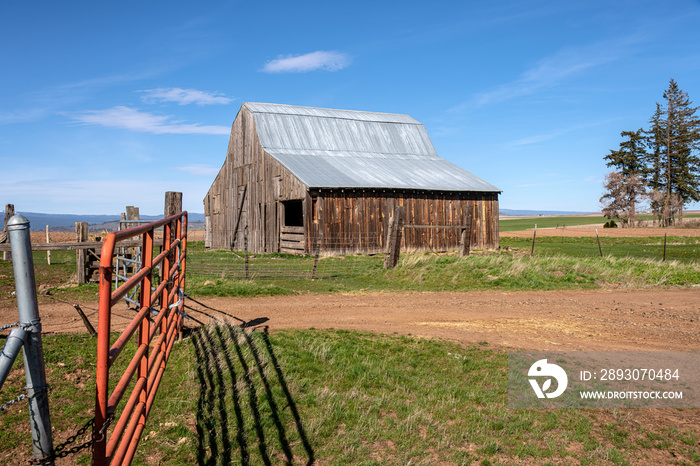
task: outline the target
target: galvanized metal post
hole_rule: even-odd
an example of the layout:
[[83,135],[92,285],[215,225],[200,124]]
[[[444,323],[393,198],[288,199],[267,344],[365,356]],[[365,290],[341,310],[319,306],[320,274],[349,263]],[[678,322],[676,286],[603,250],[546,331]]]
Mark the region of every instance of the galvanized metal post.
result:
[[[9,221],[7,227],[10,239],[13,261],[13,265],[20,326],[27,334],[23,349],[30,422],[32,436],[33,458],[39,460],[53,455],[53,444],[48,399],[48,388],[46,380],[41,334],[41,325],[38,309],[37,297],[29,228],[29,221],[21,215],[15,215]],[[53,459],[49,459],[38,463],[46,465],[54,465]]]
[[26,332],[20,328],[14,328],[7,337],[5,344],[0,354],[0,390],[4,383],[23,344],[26,337]]

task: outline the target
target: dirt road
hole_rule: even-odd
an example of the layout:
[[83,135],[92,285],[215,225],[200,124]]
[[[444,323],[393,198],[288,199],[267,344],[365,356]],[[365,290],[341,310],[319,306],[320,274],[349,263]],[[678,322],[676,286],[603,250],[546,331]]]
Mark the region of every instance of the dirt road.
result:
[[[266,325],[273,331],[286,328],[339,328],[411,335],[423,338],[442,338],[464,345],[488,343],[487,348],[543,350],[700,350],[700,289],[666,289],[653,290],[529,291],[508,292],[490,291],[455,293],[403,293],[304,295],[247,299],[219,298],[187,300],[188,327],[214,320],[223,320],[255,326]],[[691,431],[700,436],[700,410],[646,409],[642,410],[626,410],[622,413],[599,411],[592,415],[597,423],[623,422],[627,425],[643,427],[651,432],[672,429],[682,432]],[[86,331],[78,315],[69,302],[55,302],[39,306],[45,332],[69,333]],[[676,461],[675,453],[666,450],[646,449],[645,460],[635,464],[669,464]],[[121,306],[114,312],[113,323],[121,327],[135,312]],[[3,305],[0,309],[0,323],[16,321],[16,310]],[[81,304],[92,322],[97,323],[97,299]]]
[[[425,338],[441,338],[467,345],[484,341],[494,347],[552,350],[700,350],[700,288],[688,289],[612,290],[530,292],[526,291],[510,292],[491,291],[471,292],[343,294],[325,295],[304,295],[245,299],[225,298],[187,299],[187,311],[192,319],[185,322],[187,326],[194,326],[212,319],[266,325],[273,331],[285,328],[338,328],[410,335]],[[68,333],[86,331],[71,302],[55,302],[39,306],[45,332]],[[134,312],[120,305],[115,311],[112,323],[122,327]],[[80,304],[93,323],[97,320],[97,300]],[[0,323],[16,321],[16,310],[5,306],[0,309]]]

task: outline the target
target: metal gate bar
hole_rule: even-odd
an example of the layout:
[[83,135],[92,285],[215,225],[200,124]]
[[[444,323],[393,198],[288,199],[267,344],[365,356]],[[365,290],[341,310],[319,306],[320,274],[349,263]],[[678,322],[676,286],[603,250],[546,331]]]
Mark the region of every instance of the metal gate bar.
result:
[[[96,391],[96,407],[94,431],[96,438],[93,453],[93,465],[115,464],[129,464],[133,458],[150,411],[171,350],[182,324],[183,317],[187,231],[187,211],[160,220],[109,234],[103,244],[100,266],[100,280]],[[112,292],[113,259],[119,242],[142,234],[142,242],[139,269]],[[139,310],[123,331],[110,346],[111,321],[111,308],[131,291],[140,286]],[[138,348],[110,395],[109,388],[109,371],[115,361],[137,330]],[[164,227],[163,251],[154,258],[154,239],[155,229]],[[114,411],[126,393],[136,373],[136,381],[124,407],[118,417]],[[160,265],[163,278],[157,288],[153,289],[154,273]],[[117,422],[111,433],[99,435],[105,425],[110,423],[114,418]],[[158,310],[156,318],[151,323],[150,314],[157,306]],[[149,347],[157,333],[159,338]]]

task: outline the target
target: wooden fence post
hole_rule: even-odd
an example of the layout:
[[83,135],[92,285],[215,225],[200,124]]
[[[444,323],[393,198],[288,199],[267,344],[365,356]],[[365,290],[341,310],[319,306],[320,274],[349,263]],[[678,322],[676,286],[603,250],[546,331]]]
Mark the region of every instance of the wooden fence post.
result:
[[315,244],[314,248],[315,252],[312,274],[312,279],[316,279],[316,274],[318,262],[320,257],[321,241],[322,241],[321,236],[321,228],[319,224],[316,224],[314,229],[316,233]]
[[664,238],[663,258],[662,260],[664,263],[666,259],[666,255],[667,237],[667,233],[665,233]]
[[[182,212],[182,192],[173,192],[169,191],[165,192],[164,205],[164,218],[166,218],[179,213]],[[175,229],[178,222],[171,222],[170,227],[170,240],[171,242],[176,235]],[[165,280],[164,273],[164,267],[160,266],[160,279]],[[171,267],[176,259],[174,252],[169,258]],[[172,284],[168,283],[166,287],[168,295],[172,289]],[[170,246],[165,244],[165,234],[163,240],[163,244],[160,248],[165,248]]]
[[211,225],[211,216],[207,215],[209,216],[205,216],[205,249],[209,250],[212,246],[212,238],[213,240]]
[[532,244],[531,252],[531,256],[535,255],[534,254],[534,250],[536,238],[537,225],[535,223],[535,228],[534,228]]
[[[78,284],[83,284],[87,283],[86,260],[87,254],[85,249],[76,249],[76,271]],[[88,226],[87,222],[75,222],[76,238],[76,242],[86,242],[88,234]]]
[[[9,220],[15,213],[14,204],[6,204],[5,209],[5,213],[3,227],[3,231],[0,235],[0,243],[5,243],[9,242],[9,238],[7,230],[7,224]],[[3,260],[7,261],[11,261],[12,259],[11,251],[3,251]]]
[[165,207],[164,214],[166,217],[177,214],[182,212],[182,192],[165,192]]
[[91,336],[96,336],[97,334],[96,330],[94,328],[88,319],[81,307],[77,304],[73,304],[73,306],[79,314],[88,332]]
[[248,232],[247,227],[244,231],[244,276],[246,280],[249,278],[249,266],[248,243]]
[[386,252],[384,269],[390,269],[397,266],[400,254],[402,234],[404,223],[403,213],[404,209],[403,206],[396,206],[394,210],[394,214],[390,222],[388,237],[387,252]]
[[[139,208],[134,206],[127,206],[126,209],[126,214],[125,216],[127,221],[130,220],[136,220],[136,221],[140,220],[140,215]],[[126,228],[128,228],[139,225],[139,224],[140,223],[137,222],[133,223],[128,223],[126,224]]]
[[[49,244],[50,242],[49,225],[46,225],[46,243]],[[51,265],[51,250],[47,250],[47,265]]]
[[386,270],[388,268],[389,259],[391,239],[393,235],[394,223],[395,218],[393,217],[389,220],[388,225],[386,239],[385,248],[385,252],[383,268]]

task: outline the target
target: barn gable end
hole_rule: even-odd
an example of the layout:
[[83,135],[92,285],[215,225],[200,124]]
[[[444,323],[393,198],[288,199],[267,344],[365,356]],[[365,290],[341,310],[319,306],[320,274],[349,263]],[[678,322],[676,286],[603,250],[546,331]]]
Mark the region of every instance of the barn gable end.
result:
[[460,226],[466,225],[469,212],[473,212],[471,243],[480,248],[498,248],[498,188],[438,156],[423,126],[409,116],[268,104],[246,103],[241,108],[233,124],[226,160],[204,200],[207,229],[207,247],[241,250],[246,236],[251,252],[309,252],[318,245],[325,250],[339,253],[383,251],[388,221],[396,205],[404,206],[407,227],[403,237],[403,249],[408,250],[444,250],[455,248],[459,242]]

